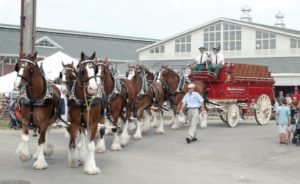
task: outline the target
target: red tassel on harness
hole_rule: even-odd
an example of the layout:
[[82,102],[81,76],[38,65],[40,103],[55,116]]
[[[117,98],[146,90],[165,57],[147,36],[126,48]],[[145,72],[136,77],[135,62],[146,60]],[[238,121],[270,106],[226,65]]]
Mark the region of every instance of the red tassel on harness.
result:
[[15,110],[15,114],[17,119],[21,119],[22,117],[21,111],[19,106],[17,105],[16,104]]

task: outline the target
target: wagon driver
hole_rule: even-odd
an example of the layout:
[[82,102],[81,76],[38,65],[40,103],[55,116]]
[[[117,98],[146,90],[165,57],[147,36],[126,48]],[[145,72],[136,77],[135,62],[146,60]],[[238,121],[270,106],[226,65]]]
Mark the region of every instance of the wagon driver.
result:
[[204,47],[200,47],[199,49],[200,53],[196,58],[196,60],[195,58],[196,64],[194,68],[193,67],[193,72],[201,72],[203,68],[207,68],[207,63],[209,59],[208,55],[210,54],[206,52],[206,48]]
[[188,93],[186,93],[182,100],[182,105],[180,111],[181,113],[186,106],[188,109],[188,118],[190,125],[189,131],[188,132],[188,136],[186,139],[187,143],[194,142],[192,141],[197,141],[196,134],[196,129],[199,122],[199,113],[200,107],[202,112],[206,111],[203,104],[204,99],[202,97],[199,93],[194,91],[195,85],[192,83],[188,85]]
[[217,77],[221,67],[224,65],[225,65],[224,56],[218,51],[220,51],[220,47],[214,47],[213,50],[213,54],[211,56],[211,62],[209,66],[208,67],[208,74],[210,74],[213,68],[215,70],[214,75],[216,79]]

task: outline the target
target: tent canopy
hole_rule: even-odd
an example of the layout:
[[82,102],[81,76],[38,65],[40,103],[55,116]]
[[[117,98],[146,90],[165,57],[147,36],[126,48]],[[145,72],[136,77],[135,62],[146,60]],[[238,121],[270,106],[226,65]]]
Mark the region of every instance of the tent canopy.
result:
[[[47,81],[48,80],[53,80],[59,77],[59,72],[63,70],[62,62],[65,64],[74,62],[73,63],[74,67],[75,66],[79,63],[78,62],[77,60],[67,55],[60,51],[59,51],[39,62],[39,66],[42,61],[43,68],[46,76]],[[1,77],[0,78],[0,93],[4,93],[13,91],[14,85],[15,79],[16,81],[17,73],[13,72],[8,74]]]

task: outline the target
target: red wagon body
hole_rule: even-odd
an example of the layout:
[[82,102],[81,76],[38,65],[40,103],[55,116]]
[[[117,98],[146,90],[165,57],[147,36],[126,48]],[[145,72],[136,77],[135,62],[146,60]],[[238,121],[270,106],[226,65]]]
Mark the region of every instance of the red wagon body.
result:
[[274,81],[269,71],[267,66],[244,64],[228,64],[221,68],[217,78],[215,78],[213,73],[209,74],[205,68],[202,72],[191,73],[188,78],[193,81],[196,80],[200,80],[206,83],[208,91],[208,98],[212,105],[209,105],[210,109],[218,109],[222,120],[232,127],[236,126],[240,116],[252,109],[254,110],[254,114],[258,124],[266,124],[270,119],[272,108],[272,102],[274,99]]

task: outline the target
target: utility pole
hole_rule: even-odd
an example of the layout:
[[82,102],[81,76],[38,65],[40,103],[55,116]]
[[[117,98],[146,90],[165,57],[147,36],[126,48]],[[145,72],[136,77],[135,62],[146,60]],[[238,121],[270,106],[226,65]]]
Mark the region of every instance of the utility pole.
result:
[[32,54],[35,52],[35,48],[36,28],[36,0],[22,0],[21,3],[21,9],[20,28],[20,57],[23,53],[28,54]]

